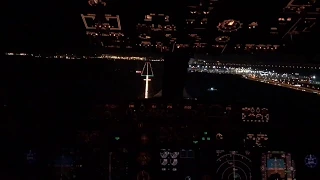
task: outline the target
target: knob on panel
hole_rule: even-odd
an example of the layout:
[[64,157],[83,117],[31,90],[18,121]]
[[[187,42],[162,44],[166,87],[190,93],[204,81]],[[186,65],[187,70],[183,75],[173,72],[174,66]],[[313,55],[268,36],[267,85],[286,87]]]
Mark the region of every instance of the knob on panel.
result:
[[146,145],[149,141],[149,137],[147,135],[143,134],[144,135],[141,135],[140,139],[140,143],[144,145]]
[[149,153],[145,152],[140,152],[138,156],[138,160],[137,158],[139,164],[142,166],[144,166],[148,165],[151,159],[151,157]]

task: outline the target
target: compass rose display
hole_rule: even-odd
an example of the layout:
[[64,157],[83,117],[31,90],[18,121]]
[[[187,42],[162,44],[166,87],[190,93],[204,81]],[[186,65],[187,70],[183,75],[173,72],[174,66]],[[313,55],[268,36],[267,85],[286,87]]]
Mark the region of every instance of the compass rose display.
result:
[[317,166],[318,162],[318,161],[315,155],[310,154],[306,156],[305,159],[305,165],[309,168],[315,168]]
[[224,180],[250,180],[252,179],[251,174],[251,160],[247,157],[241,154],[236,151],[231,151],[225,154],[220,152],[216,155],[220,156],[219,157],[216,162],[217,162],[218,166],[216,173],[217,175],[217,179]]

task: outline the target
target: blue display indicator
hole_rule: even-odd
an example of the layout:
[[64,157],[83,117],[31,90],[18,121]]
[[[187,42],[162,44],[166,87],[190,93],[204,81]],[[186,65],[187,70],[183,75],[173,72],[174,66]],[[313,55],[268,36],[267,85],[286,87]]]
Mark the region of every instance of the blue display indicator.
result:
[[271,170],[274,169],[279,169],[277,170],[281,169],[285,169],[286,165],[285,167],[285,163],[283,159],[278,159],[274,158],[276,159],[271,159],[267,160],[267,169]]
[[62,156],[60,157],[54,161],[54,165],[57,166],[70,167],[72,166],[74,161],[73,161],[72,157],[64,156]]

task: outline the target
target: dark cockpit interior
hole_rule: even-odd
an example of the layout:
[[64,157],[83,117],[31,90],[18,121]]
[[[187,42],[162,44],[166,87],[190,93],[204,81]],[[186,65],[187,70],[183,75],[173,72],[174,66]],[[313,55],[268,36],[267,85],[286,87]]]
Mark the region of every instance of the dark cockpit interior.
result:
[[[3,157],[1,163],[0,179],[9,180],[170,180],[298,180],[316,179],[320,177],[318,161],[320,157],[318,122],[320,118],[320,80],[317,41],[319,7],[317,1],[264,2],[221,0],[208,0],[189,2],[181,2],[90,0],[86,2],[20,2],[27,8],[11,8],[14,15],[8,17],[5,39],[6,51],[0,60],[0,111]],[[39,9],[36,5],[44,7]]]

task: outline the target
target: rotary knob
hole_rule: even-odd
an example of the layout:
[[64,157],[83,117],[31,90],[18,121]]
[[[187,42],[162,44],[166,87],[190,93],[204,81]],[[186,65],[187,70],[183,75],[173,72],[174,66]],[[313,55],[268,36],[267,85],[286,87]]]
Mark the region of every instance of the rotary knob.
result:
[[139,123],[138,124],[138,128],[143,128],[144,126],[145,125],[141,122]]
[[222,140],[223,139],[223,135],[221,133],[217,133],[216,138],[218,140]]
[[108,119],[109,119],[113,116],[112,115],[111,111],[107,110],[108,111],[105,111],[104,115],[105,113],[105,118]]
[[230,39],[230,37],[228,36],[219,36],[215,38],[215,41],[219,43],[227,43]]
[[141,104],[139,108],[140,112],[144,112],[145,110],[146,109],[144,104]]
[[146,135],[142,135],[140,138],[141,145],[142,144],[147,144],[149,140],[148,136]]
[[140,152],[137,161],[138,159],[139,164],[143,166],[148,165],[149,161],[150,163],[150,159],[151,159],[149,154],[145,152]]
[[219,23],[217,27],[219,31],[226,32],[232,32],[236,31],[242,27],[242,23],[239,23],[241,22],[236,20],[230,19],[226,20],[222,21],[224,22]]

